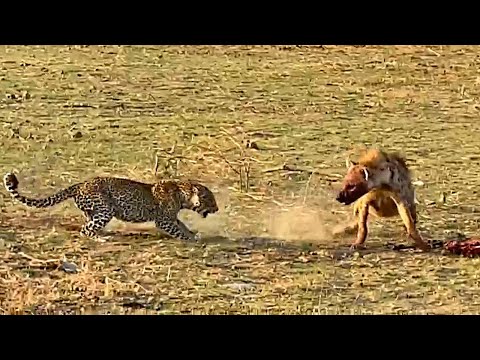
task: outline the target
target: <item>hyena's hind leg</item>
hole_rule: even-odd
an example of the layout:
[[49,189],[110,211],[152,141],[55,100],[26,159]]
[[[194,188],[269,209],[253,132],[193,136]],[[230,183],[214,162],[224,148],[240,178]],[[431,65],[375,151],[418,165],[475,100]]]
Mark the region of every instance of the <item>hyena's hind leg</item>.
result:
[[408,235],[413,241],[417,247],[426,252],[430,251],[431,249],[430,245],[424,241],[418,230],[416,226],[416,222],[417,218],[416,213],[411,214],[411,209],[402,201],[400,197],[396,195],[392,195],[391,197],[395,202],[398,208],[399,214],[405,226]]

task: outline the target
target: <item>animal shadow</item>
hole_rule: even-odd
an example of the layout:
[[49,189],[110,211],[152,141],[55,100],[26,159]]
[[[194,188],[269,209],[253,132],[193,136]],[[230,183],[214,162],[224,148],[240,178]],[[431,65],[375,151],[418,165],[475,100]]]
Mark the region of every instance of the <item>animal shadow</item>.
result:
[[302,245],[290,243],[284,240],[279,238],[258,236],[236,237],[214,236],[206,236],[200,240],[199,243],[210,244],[235,245],[239,247],[251,249],[265,249],[269,248],[291,250],[297,250],[302,248]]

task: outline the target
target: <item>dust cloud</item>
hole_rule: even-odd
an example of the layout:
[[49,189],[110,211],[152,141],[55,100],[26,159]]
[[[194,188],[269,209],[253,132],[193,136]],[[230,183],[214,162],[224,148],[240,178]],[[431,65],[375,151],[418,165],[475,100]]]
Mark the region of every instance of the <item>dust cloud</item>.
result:
[[274,210],[265,221],[267,232],[271,237],[288,241],[305,241],[317,243],[327,242],[331,242],[333,238],[333,232],[343,225],[343,217],[336,216],[327,210],[310,205],[304,205],[302,204],[293,206],[290,208]]
[[[235,238],[241,238],[245,236],[257,236],[274,240],[294,242],[329,243],[337,241],[339,237],[333,234],[344,228],[349,220],[348,214],[351,208],[336,208],[328,194],[318,193],[305,202],[301,198],[294,204],[287,206],[267,200],[258,203],[253,209],[240,206],[230,206],[230,198],[228,190],[224,190],[216,195],[220,210],[217,214],[209,215],[205,220],[196,214],[188,216],[187,224],[200,232],[204,237],[217,236],[231,237],[234,228]],[[252,227],[255,229],[252,234]]]

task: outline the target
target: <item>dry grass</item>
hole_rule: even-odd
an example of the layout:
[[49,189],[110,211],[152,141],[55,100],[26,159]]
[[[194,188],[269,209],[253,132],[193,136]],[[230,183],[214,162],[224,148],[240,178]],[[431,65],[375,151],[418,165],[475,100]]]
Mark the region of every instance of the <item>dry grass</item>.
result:
[[[479,143],[475,135],[479,129],[479,61],[477,47],[184,47],[8,47],[1,47],[0,102],[1,172],[17,171],[24,194],[46,195],[69,184],[101,173],[152,181],[156,153],[158,157],[158,177],[197,178],[213,188],[219,198],[222,212],[205,220],[188,213],[182,214],[188,224],[204,233],[204,243],[192,245],[160,236],[149,224],[136,226],[113,222],[109,227],[115,234],[110,242],[98,243],[78,237],[82,216],[70,201],[47,210],[28,209],[11,201],[4,190],[0,196],[0,311],[5,314],[80,313],[193,313],[292,314],[353,313],[480,313],[478,260],[446,256],[437,250],[430,254],[389,250],[385,242],[405,242],[401,222],[394,220],[372,224],[366,252],[346,254],[350,238],[332,240],[331,229],[346,220],[351,210],[334,202],[333,191],[344,170],[345,157],[364,146],[379,145],[405,153],[417,179],[425,184],[418,188],[420,230],[427,239],[448,239],[459,233],[478,234]],[[77,273],[65,272],[62,261],[77,265]]]

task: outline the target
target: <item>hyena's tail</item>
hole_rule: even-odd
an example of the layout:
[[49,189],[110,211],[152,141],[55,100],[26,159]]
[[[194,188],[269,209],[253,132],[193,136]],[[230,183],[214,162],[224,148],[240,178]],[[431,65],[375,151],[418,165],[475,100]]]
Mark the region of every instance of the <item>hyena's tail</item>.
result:
[[77,184],[71,186],[65,189],[60,191],[55,194],[43,199],[31,199],[19,194],[18,189],[19,182],[16,176],[12,173],[7,173],[4,177],[4,185],[7,191],[11,194],[12,198],[13,198],[30,207],[43,208],[53,206],[70,198],[76,195],[78,186]]

